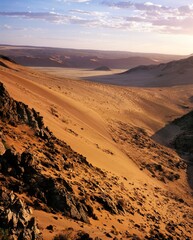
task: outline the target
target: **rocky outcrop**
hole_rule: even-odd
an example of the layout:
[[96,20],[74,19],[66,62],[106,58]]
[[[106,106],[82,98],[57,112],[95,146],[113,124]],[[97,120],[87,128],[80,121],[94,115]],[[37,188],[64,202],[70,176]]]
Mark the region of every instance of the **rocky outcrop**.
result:
[[[63,178],[48,177],[41,173],[42,167],[40,167],[38,158],[31,152],[26,150],[20,154],[13,149],[8,148],[0,157],[0,172],[5,176],[9,178],[9,189],[21,193],[26,193],[38,199],[36,203],[39,202],[48,206],[52,210],[58,212],[62,212],[65,216],[88,223],[89,223],[89,217],[94,217],[93,211],[89,211],[92,207],[85,203],[83,203],[76,197],[70,184]],[[69,172],[74,168],[74,162],[69,161],[69,157],[76,159],[77,164],[92,168],[92,167],[87,161],[85,157],[74,152],[71,148],[61,141],[55,138],[48,128],[44,126],[43,119],[34,109],[29,109],[28,106],[11,98],[5,89],[2,83],[0,83],[0,119],[5,123],[15,127],[21,124],[26,124],[34,130],[36,136],[42,138],[45,158],[46,163],[41,163],[47,167],[53,167],[58,170],[60,169],[58,165],[53,163],[55,158],[60,158],[61,166],[63,166],[64,171]]]
[[173,124],[177,125],[180,129],[180,130],[179,134],[175,137],[172,143],[172,146],[178,151],[182,154],[185,154],[183,153],[190,155],[193,153],[193,111],[192,111],[178,119],[174,120]]
[[65,215],[74,219],[89,223],[89,217],[92,217],[92,214],[89,214],[89,209],[87,205],[80,202],[75,196],[72,188],[68,182],[63,179],[48,177],[45,177],[40,171],[37,166],[37,160],[32,153],[26,151],[21,154],[17,153],[10,149],[8,149],[0,158],[0,171],[4,174],[15,178],[17,181],[14,180],[10,181],[9,185],[10,189],[18,192],[19,193],[27,192],[31,196],[35,197],[52,209],[57,212],[61,212]]
[[0,234],[0,239],[9,239],[14,240],[19,239],[24,240],[33,240],[42,239],[39,228],[38,227],[35,219],[32,215],[32,211],[30,207],[26,206],[26,205],[22,200],[17,197],[17,195],[12,192],[9,191],[5,188],[0,188],[0,227],[1,231],[3,229]]
[[7,92],[2,83],[0,83],[0,116],[1,120],[15,126],[19,124],[26,124],[31,127],[35,130],[37,135],[45,139],[48,139],[52,134],[46,126],[45,128],[43,121],[43,117],[37,112],[33,109],[30,109],[28,106],[21,102],[16,101],[10,97],[9,93]]

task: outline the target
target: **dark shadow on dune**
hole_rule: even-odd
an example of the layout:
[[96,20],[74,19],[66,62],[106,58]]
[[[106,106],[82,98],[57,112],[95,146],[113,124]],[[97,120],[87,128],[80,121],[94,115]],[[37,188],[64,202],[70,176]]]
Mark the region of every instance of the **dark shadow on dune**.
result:
[[127,86],[127,83],[122,82],[118,81],[118,74],[114,74],[110,75],[105,75],[95,76],[83,77],[80,79],[85,80],[98,83],[107,84],[114,85],[123,86]]
[[107,75],[93,76],[85,77],[81,78],[84,80],[106,84],[121,86],[130,87],[137,87],[141,88],[145,87],[150,88],[173,87],[178,86],[189,85],[193,84],[193,78],[186,76],[186,73],[182,74],[176,73],[175,75],[171,74],[163,75],[163,76],[155,74],[155,75],[150,72],[149,73],[145,73],[141,72],[142,73],[128,73],[130,74],[123,73]]
[[11,69],[9,66],[0,61],[0,66],[10,69]]
[[13,69],[7,65],[7,64],[3,62],[4,60],[7,61],[12,62],[10,63],[18,64],[10,58],[6,56],[2,55],[0,55],[0,66],[10,69]]
[[161,129],[152,136],[153,139],[161,144],[174,149],[187,165],[187,179],[190,187],[193,189],[193,111],[192,111],[181,117],[176,119],[172,122],[168,124],[163,128]]
[[18,64],[10,58],[6,56],[0,54],[0,59],[2,59],[13,63]]

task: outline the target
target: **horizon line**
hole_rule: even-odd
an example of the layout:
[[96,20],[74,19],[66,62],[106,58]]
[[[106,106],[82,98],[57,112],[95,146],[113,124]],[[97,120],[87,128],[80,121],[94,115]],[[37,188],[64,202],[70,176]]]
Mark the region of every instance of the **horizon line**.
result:
[[0,43],[0,46],[4,46],[21,47],[29,47],[44,48],[48,48],[63,49],[80,50],[88,51],[92,51],[107,52],[116,52],[125,53],[148,54],[156,54],[160,55],[177,56],[191,56],[192,54],[193,53],[187,54],[179,54],[167,53],[151,52],[139,52],[123,50],[109,50],[99,49],[83,48],[66,47],[47,46],[33,45],[18,44],[14,45],[12,44]]

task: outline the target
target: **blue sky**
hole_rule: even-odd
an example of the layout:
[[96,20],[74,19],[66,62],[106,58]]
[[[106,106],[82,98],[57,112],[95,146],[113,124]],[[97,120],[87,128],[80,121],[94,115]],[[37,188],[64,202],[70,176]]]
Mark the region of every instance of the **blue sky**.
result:
[[140,0],[127,1],[112,0],[114,1],[104,0],[22,0],[0,0],[0,44],[26,45],[45,46],[72,48],[95,49],[110,50],[121,50],[139,52],[154,52],[180,54],[188,54],[193,53],[193,0],[165,0],[161,1],[157,0],[144,1]]

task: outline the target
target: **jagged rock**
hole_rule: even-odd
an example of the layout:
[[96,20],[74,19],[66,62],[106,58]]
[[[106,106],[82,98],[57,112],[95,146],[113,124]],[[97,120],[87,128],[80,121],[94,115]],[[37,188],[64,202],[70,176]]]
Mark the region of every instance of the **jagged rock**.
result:
[[0,83],[0,117],[3,121],[7,122],[13,126],[17,126],[19,124],[26,124],[35,129],[37,135],[42,138],[45,139],[49,139],[52,135],[51,131],[46,127],[44,125],[43,121],[43,117],[39,115],[40,114],[33,109],[30,109],[27,105],[21,102],[16,101],[10,97],[9,93],[7,92],[2,83]]
[[53,209],[58,210],[64,213],[64,215],[68,216],[74,219],[79,220],[84,222],[89,223],[88,215],[86,211],[85,212],[86,207],[76,199],[76,197],[71,194],[70,195],[64,186],[60,186],[53,182],[53,185],[46,194],[48,205],[52,207]]
[[79,232],[77,237],[76,240],[92,240],[94,239],[90,237],[88,233],[83,232]]
[[24,174],[31,174],[35,173],[35,168],[34,170],[35,162],[33,155],[29,152],[26,151],[21,154],[21,155],[17,153],[13,150],[8,148],[4,154],[0,156],[0,168],[2,172],[8,174],[17,178],[21,178]]
[[8,190],[4,188],[0,188],[0,228],[6,230],[9,237],[9,239],[15,239],[28,240],[42,239],[42,238],[35,219],[32,215],[32,211],[29,207],[25,205],[23,201],[16,196],[13,192],[9,192]]
[[32,167],[34,167],[36,162],[35,161],[33,154],[29,153],[31,152],[26,151],[22,153],[21,156],[21,166],[22,166],[26,169]]
[[[30,152],[26,151],[21,154],[17,154],[14,150],[8,149],[0,158],[0,168],[2,172],[15,178],[22,181],[22,184],[26,184],[22,187],[32,196],[35,196],[50,207],[56,211],[60,211],[65,215],[74,219],[89,223],[90,208],[87,208],[87,205],[80,202],[74,195],[73,190],[71,186],[65,179],[59,178],[54,179],[52,178],[46,178],[36,171],[36,161],[34,157]],[[23,186],[18,181],[17,186]],[[20,225],[23,225],[22,220]]]
[[118,214],[118,210],[115,203],[114,203],[110,197],[111,196],[102,195],[104,196],[95,196],[95,198],[97,201],[98,202],[103,205],[103,206],[105,209],[106,210],[113,214]]
[[11,176],[17,177],[15,176],[20,176],[23,172],[24,171],[22,167],[20,166],[21,158],[19,154],[15,153],[15,151],[11,149],[7,149],[4,154],[0,156],[0,169],[3,173],[13,175]]

